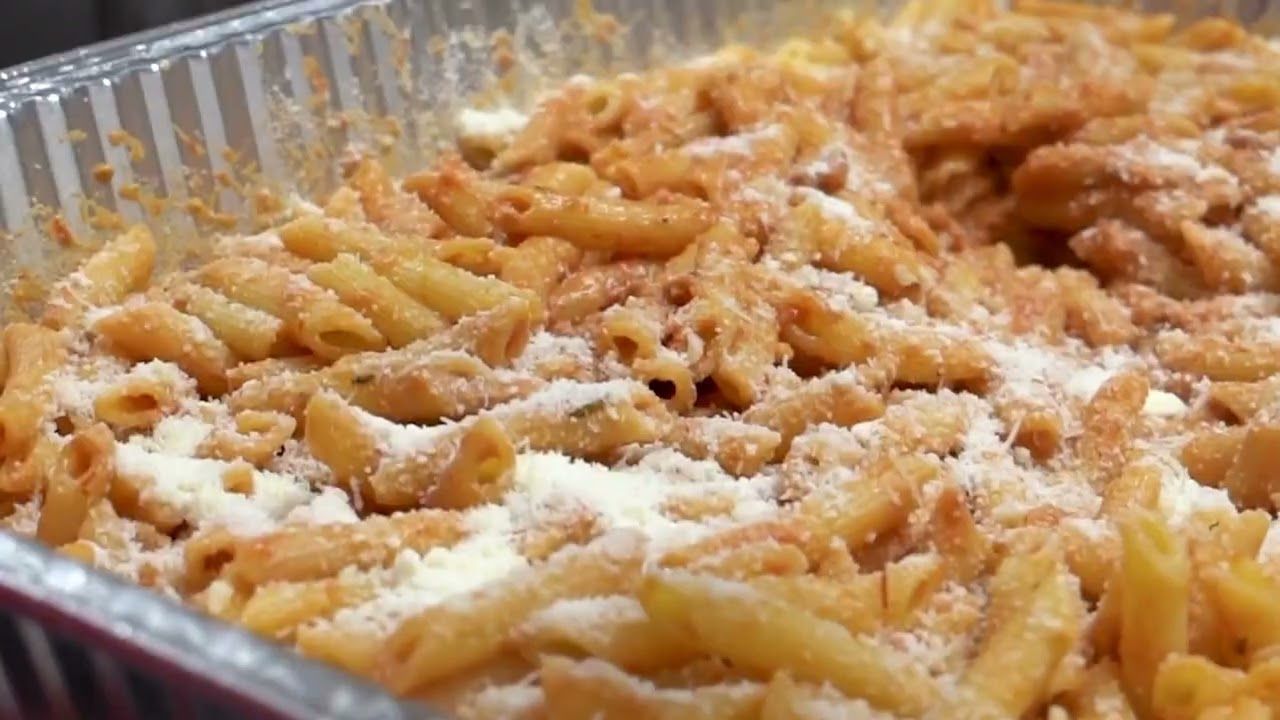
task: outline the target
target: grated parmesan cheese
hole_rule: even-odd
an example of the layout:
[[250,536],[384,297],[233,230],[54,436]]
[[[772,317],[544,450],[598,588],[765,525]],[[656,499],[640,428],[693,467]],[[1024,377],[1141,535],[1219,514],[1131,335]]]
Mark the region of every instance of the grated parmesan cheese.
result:
[[591,346],[584,338],[576,336],[559,335],[543,330],[531,336],[522,354],[513,361],[513,368],[519,372],[530,372],[547,363],[559,362],[567,358],[572,361],[588,367],[597,362]]
[[284,518],[285,524],[323,525],[354,523],[360,521],[346,494],[338,487],[325,487],[306,504],[293,509]]
[[[596,658],[588,658],[577,663],[574,668],[574,672],[586,678],[597,678],[612,685],[620,685],[627,688],[627,693],[639,697],[646,697],[660,701],[664,699],[683,705],[691,705],[695,699],[694,691],[686,688],[675,688],[659,687],[649,680],[626,673],[612,664]],[[756,692],[756,685],[748,682],[739,682],[734,684],[724,683],[718,686],[721,692],[750,696]]]
[[1146,443],[1141,446],[1142,454],[1140,462],[1153,466],[1158,472],[1161,483],[1158,508],[1170,524],[1176,527],[1182,526],[1201,513],[1235,512],[1234,507],[1227,493],[1221,489],[1204,486],[1194,480],[1177,456],[1173,445],[1181,444],[1172,440],[1161,443]]
[[1275,562],[1280,563],[1280,520],[1273,519],[1270,525],[1258,552],[1257,556],[1260,561],[1267,562]]
[[463,720],[474,719],[540,717],[545,698],[541,688],[531,684],[514,684],[512,685],[492,685],[482,689],[466,702],[466,705],[459,709],[459,717]]
[[824,686],[824,694],[805,696],[793,699],[787,707],[788,712],[792,713],[791,717],[804,718],[808,720],[893,720],[897,716],[877,710],[863,699],[852,699]]
[[767,257],[760,262],[762,266],[775,271],[792,280],[821,297],[834,310],[845,312],[865,312],[874,309],[879,303],[879,295],[877,290],[850,273],[829,271],[806,263],[793,268],[783,268],[776,258]]
[[282,251],[286,248],[278,233],[273,230],[269,230],[253,235],[240,235],[222,236],[214,243],[213,254],[219,256],[255,256]]
[[435,547],[422,554],[407,549],[400,552],[391,567],[380,573],[387,586],[373,599],[360,605],[341,610],[332,621],[339,627],[356,628],[382,636],[388,634],[405,619],[426,608],[490,583],[528,565],[528,561],[516,551],[512,538],[512,520],[510,512],[504,507],[490,505],[468,511],[467,522],[472,534],[453,547]]
[[812,161],[796,168],[796,175],[808,182],[813,182],[818,178],[829,176],[842,166],[846,169],[842,187],[860,194],[876,197],[892,196],[895,192],[894,185],[874,170],[866,158],[851,145],[852,139],[842,133],[838,141],[819,150]]
[[[1078,371],[1066,384],[1066,391],[1082,402],[1089,402],[1105,382],[1115,374],[1101,367],[1091,366]],[[1180,415],[1188,410],[1187,406],[1177,395],[1157,389],[1150,389],[1142,407],[1142,414],[1153,417],[1168,417]]]
[[41,503],[39,499],[33,499],[26,502],[15,505],[9,515],[4,518],[0,526],[20,535],[27,536],[35,536],[39,520],[41,508]]
[[[543,510],[567,505],[583,507],[593,512],[605,528],[636,528],[662,548],[700,537],[711,530],[714,523],[673,520],[663,513],[663,507],[673,499],[691,494],[700,495],[713,491],[727,493],[734,501],[733,520],[754,519],[774,508],[766,498],[771,487],[765,479],[758,482],[739,481],[728,476],[711,463],[701,464],[673,453],[664,453],[644,467],[611,470],[607,467],[552,453],[525,453],[518,456],[513,486],[506,503],[518,517],[531,518],[541,515]],[[686,480],[683,487],[679,479],[682,475]]]
[[692,157],[713,157],[719,155],[729,155],[750,156],[754,151],[754,144],[761,141],[777,139],[781,136],[782,127],[775,123],[757,129],[730,136],[701,138],[688,143],[681,148],[681,152]]
[[[332,470],[312,455],[304,441],[291,438],[285,442],[279,455],[272,460],[268,469],[276,473],[296,478],[314,487],[320,487],[332,484]],[[354,498],[359,501],[359,494]]]
[[882,645],[909,658],[935,675],[942,675],[947,673],[965,653],[968,648],[968,638],[961,634],[931,632],[923,628],[909,630],[897,630],[885,632],[879,640]]
[[140,434],[132,436],[128,442],[132,446],[161,455],[188,458],[193,457],[199,447],[213,431],[213,427],[199,418],[183,415],[171,415],[163,418],[154,427],[150,436]]
[[842,223],[855,232],[866,234],[874,232],[876,228],[875,224],[860,214],[858,210],[849,203],[841,199],[811,188],[800,188],[795,191],[803,199],[816,206],[825,218]]
[[1149,392],[1142,409],[1143,414],[1155,417],[1171,417],[1183,414],[1188,410],[1188,406],[1176,395],[1163,391],[1154,389]]
[[91,328],[105,318],[121,310],[123,306],[106,306],[91,308],[85,312],[82,323],[84,327]]
[[324,215],[324,210],[318,205],[300,195],[294,191],[290,191],[286,199],[286,205],[292,217],[307,215]]
[[1259,211],[1263,213],[1269,218],[1275,220],[1280,220],[1280,194],[1272,194],[1256,198],[1254,205]]
[[94,403],[97,397],[121,379],[126,371],[126,364],[114,358],[102,357],[93,357],[83,364],[67,366],[58,370],[50,379],[50,384],[53,389],[53,399],[58,412],[69,416],[88,419],[94,417]]
[[1187,175],[1194,177],[1204,169],[1198,160],[1188,154],[1171,149],[1152,140],[1145,136],[1139,136],[1117,149],[1125,159],[1134,163],[1151,165],[1159,169]]
[[632,622],[639,624],[647,620],[647,613],[634,597],[616,595],[603,597],[571,598],[558,601],[534,614],[522,625],[522,632],[537,632],[542,629],[572,628],[579,637],[589,638],[594,636],[601,645],[608,641],[611,629],[622,623]]
[[[1055,396],[1072,384],[1072,380],[1083,369],[1062,350],[1044,347],[1022,339],[1007,343],[988,337],[982,343],[985,350],[996,362],[1002,382],[998,395],[1015,399],[1041,399]],[[1081,389],[1088,388],[1096,378],[1087,373],[1076,383]]]
[[1084,402],[1090,401],[1111,376],[1105,369],[1097,367],[1087,367],[1074,374],[1067,383],[1065,388],[1069,394]]
[[[596,515],[601,530],[634,530],[649,541],[652,552],[701,537],[716,527],[762,517],[777,510],[772,501],[772,484],[768,479],[738,480],[724,474],[716,465],[681,457],[661,456],[645,468],[614,469],[552,453],[523,453],[517,456],[513,485],[501,505],[482,506],[467,512],[468,538],[449,548],[434,548],[423,554],[402,550],[391,567],[374,575],[385,588],[371,601],[338,613],[333,622],[385,635],[407,616],[468,592],[528,565],[516,549],[515,535],[559,507],[582,508]],[[672,498],[717,492],[733,499],[733,510],[719,522],[677,520],[664,515],[663,508]]]
[[378,439],[382,456],[392,458],[410,456],[444,438],[456,425],[449,423],[431,426],[423,426],[397,423],[372,414],[353,406],[351,410],[365,428]]
[[1140,136],[1116,148],[1116,153],[1131,166],[1123,171],[1140,170],[1144,167],[1150,167],[1196,183],[1216,181],[1234,183],[1235,177],[1219,166],[1204,164],[1194,156],[1199,144],[1192,141],[1179,143],[1179,147],[1175,148],[1160,144],[1145,136]]
[[228,580],[217,579],[208,586],[204,592],[205,603],[212,614],[217,615],[227,610],[237,594],[234,587]]
[[238,535],[252,535],[268,532],[277,527],[289,511],[312,500],[309,487],[292,479],[267,471],[254,471],[253,495],[248,496],[224,490],[223,475],[233,465],[224,461],[166,455],[145,450],[139,444],[116,443],[116,465],[119,473],[143,482],[143,495],[173,507],[191,522],[199,526],[221,526]]
[[622,401],[636,393],[645,390],[644,386],[629,378],[597,383],[587,383],[570,380],[556,380],[529,396],[499,406],[491,412],[496,416],[508,416],[527,413],[560,416],[594,404]]
[[1280,341],[1280,317],[1273,316],[1269,317],[1257,317],[1247,318],[1242,321],[1240,331],[1241,339],[1253,342],[1266,343]]
[[963,439],[963,449],[958,455],[944,461],[958,483],[975,498],[976,514],[980,522],[990,522],[998,526],[1021,524],[1029,510],[1045,507],[1053,507],[1075,516],[1093,516],[1100,508],[1101,500],[1084,477],[1071,472],[1050,470],[1026,461],[1024,448],[1010,449],[1004,426],[989,409],[970,416],[968,429]]
[[1062,519],[1062,525],[1075,530],[1078,534],[1092,542],[1101,543],[1116,537],[1116,528],[1111,522],[1104,518],[1074,517]]
[[472,108],[465,108],[457,115],[456,122],[460,136],[472,138],[508,138],[522,130],[528,122],[528,116],[511,108],[501,108],[494,110],[483,110]]

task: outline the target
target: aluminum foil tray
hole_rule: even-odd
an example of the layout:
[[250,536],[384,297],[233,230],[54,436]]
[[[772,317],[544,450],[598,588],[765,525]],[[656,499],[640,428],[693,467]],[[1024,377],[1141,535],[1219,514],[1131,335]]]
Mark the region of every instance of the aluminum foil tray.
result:
[[261,640],[244,631],[190,611],[156,593],[96,571],[12,535],[0,534],[0,718],[66,720],[81,718],[137,719],[250,717],[277,720],[313,718],[384,720],[433,717],[426,709],[395,701],[380,689]]
[[[270,0],[208,18],[180,24],[0,71],[0,311],[18,306],[23,283],[64,273],[105,230],[97,220],[104,210],[156,228],[170,262],[181,262],[217,231],[252,226],[262,199],[293,191],[307,197],[335,183],[337,161],[349,147],[378,153],[395,169],[419,167],[447,140],[458,109],[487,103],[526,105],[543,89],[578,72],[602,75],[703,54],[730,40],[765,46],[820,25],[828,10],[846,7],[892,10],[893,0]],[[194,612],[169,598],[101,574],[28,541],[0,533],[0,720],[11,718],[419,718],[438,717],[425,708],[396,701],[379,689]],[[1280,4],[1261,0],[1148,0],[1137,4],[1184,17],[1223,13],[1265,32],[1280,22]]]

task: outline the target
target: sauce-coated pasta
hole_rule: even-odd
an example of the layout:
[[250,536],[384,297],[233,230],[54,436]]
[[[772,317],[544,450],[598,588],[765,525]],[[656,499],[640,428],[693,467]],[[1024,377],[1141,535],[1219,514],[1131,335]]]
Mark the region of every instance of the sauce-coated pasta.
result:
[[572,81],[524,116],[511,109],[464,112],[463,151],[399,182],[370,157],[350,164],[345,185],[320,205],[300,204],[278,229],[226,241],[205,266],[153,279],[154,241],[142,227],[121,234],[53,289],[45,318],[5,327],[0,351],[0,524],[334,664],[473,720],[612,718],[1129,718],[1183,720],[1280,716],[1280,49],[1220,18],[1177,27],[1171,17],[1046,0],[913,2],[889,22],[839,15],[824,36],[790,41],[768,54],[741,48],[636,75]]

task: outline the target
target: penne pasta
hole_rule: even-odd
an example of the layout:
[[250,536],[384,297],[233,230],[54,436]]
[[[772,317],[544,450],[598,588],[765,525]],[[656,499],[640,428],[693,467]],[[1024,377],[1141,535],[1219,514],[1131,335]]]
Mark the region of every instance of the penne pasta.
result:
[[369,320],[351,308],[342,304],[336,296],[305,278],[259,260],[244,258],[224,258],[202,267],[195,277],[200,283],[239,303],[255,308],[279,318],[292,341],[320,356],[331,360],[353,352],[376,350],[385,347],[386,341]]
[[94,415],[113,429],[128,430],[153,427],[165,415],[174,411],[183,397],[182,389],[173,383],[146,377],[129,377],[96,397],[93,402]]
[[386,517],[375,516],[356,523],[332,524],[309,528],[289,529],[258,537],[235,540],[222,558],[222,573],[233,582],[248,586],[260,585],[272,581],[299,582],[334,577],[345,567],[372,568],[388,565],[403,547],[419,551],[456,542],[465,533],[456,515],[442,511],[426,510]]
[[39,440],[39,427],[49,410],[52,388],[47,384],[48,377],[66,361],[66,349],[64,339],[57,333],[44,327],[27,324],[12,324],[5,327],[1,340],[7,361],[7,377],[0,398],[0,458],[7,460],[23,458]]
[[518,236],[552,236],[562,238],[585,250],[608,250],[630,255],[666,257],[676,254],[712,225],[705,208],[694,204],[676,205],[660,205],[617,199],[563,196],[530,188],[513,188],[502,190],[495,198],[495,223],[506,233]]
[[200,320],[241,359],[248,361],[260,361],[277,355],[292,354],[293,347],[283,335],[284,325],[280,319],[263,311],[233,301],[210,289],[195,284],[185,283],[171,290],[175,308]]
[[[663,717],[742,719],[756,717],[764,696],[764,689],[757,684],[743,683],[702,686],[692,690],[663,690],[642,679],[630,676],[606,662],[594,659],[576,663],[561,657],[550,657],[542,661],[539,677],[546,696],[547,709],[557,717],[571,719],[635,717],[637,713]],[[601,714],[600,707],[618,708]]]
[[211,395],[220,395],[226,391],[226,370],[236,362],[229,349],[198,319],[182,313],[163,303],[153,302],[125,307],[96,321],[92,328],[105,338],[113,350],[130,360],[137,361],[160,360],[173,363],[195,379],[201,391]]
[[[498,653],[512,629],[535,612],[563,599],[613,594],[634,588],[643,558],[643,547],[631,535],[607,535],[582,548],[569,548],[551,557],[544,565],[512,576],[495,589],[477,593],[467,603],[441,605],[406,620],[384,644],[378,656],[381,662],[377,672],[389,685],[405,692],[444,678],[489,659]],[[439,653],[440,647],[449,647],[451,652]]]
[[346,304],[356,309],[370,319],[379,332],[385,336],[393,347],[401,347],[441,329],[445,323],[435,313],[419,304],[389,281],[378,275],[354,256],[343,254],[328,262],[315,265],[308,270],[307,275],[316,284],[333,292]]
[[[963,681],[963,692],[971,693],[979,705],[987,705],[999,713],[1016,716],[1026,711],[1049,683],[1052,675],[1074,645],[1080,633],[1084,609],[1078,598],[1074,596],[1068,576],[1059,569],[1048,577],[1009,581],[1005,588],[1022,596],[1002,599],[1014,608],[994,632],[990,634],[975,660],[966,671]],[[1002,573],[1038,572],[1033,563],[1020,563],[1017,557],[1006,560],[997,571],[997,580]]]
[[[395,241],[370,228],[310,216],[296,219],[281,229],[282,242],[292,251],[317,262],[331,262],[343,254],[354,255],[412,299],[449,320],[492,309],[513,300],[525,300],[531,315],[538,315],[538,309],[532,297],[500,280],[482,277],[444,262],[405,243]],[[367,282],[376,283],[387,293],[386,286],[365,274]]]
[[[1058,0],[910,0],[883,14],[851,8],[744,15],[740,35],[777,41],[528,89],[548,30],[579,30],[603,42],[647,37],[693,6],[644,26],[580,2],[491,37],[497,85],[458,108],[400,118],[375,118],[374,147],[319,154],[323,194],[248,197],[250,235],[216,212],[224,233],[205,244],[154,223],[119,229],[69,274],[46,283],[40,268],[11,268],[0,347],[0,528],[137,583],[462,720],[639,719],[1265,720],[1280,712],[1280,424],[1280,52],[1241,2],[1199,19],[1105,3]],[[376,44],[406,78],[450,80],[481,54],[424,39]],[[53,241],[75,250],[85,241],[56,213],[42,224]],[[809,34],[774,38],[782,20],[803,22]],[[574,73],[572,51],[552,71]]]
[[55,328],[69,327],[81,320],[87,310],[115,305],[122,301],[131,293],[143,288],[151,275],[155,264],[156,244],[149,230],[145,226],[137,225],[109,241],[84,262],[79,269],[57,285],[53,290],[45,311],[44,323]]
[[[699,646],[753,669],[773,671],[782,669],[801,678],[822,677],[843,692],[889,711],[911,713],[930,703],[930,694],[937,692],[925,675],[907,660],[885,649],[876,649],[834,624],[817,618],[782,601],[769,598],[740,585],[674,572],[648,577],[639,597],[649,615],[660,623],[686,631]],[[771,629],[777,634],[766,635],[768,643],[752,642]]]
[[47,482],[35,536],[48,545],[56,547],[75,541],[80,536],[80,529],[88,517],[89,508],[106,497],[114,475],[114,439],[105,426],[97,425],[76,434],[58,454]]
[[1121,578],[1122,615],[1120,633],[1120,650],[1122,681],[1134,705],[1139,709],[1151,707],[1154,681],[1160,665],[1169,654],[1186,652],[1189,572],[1185,543],[1172,536],[1161,520],[1149,514],[1138,514],[1121,528],[1123,543]]

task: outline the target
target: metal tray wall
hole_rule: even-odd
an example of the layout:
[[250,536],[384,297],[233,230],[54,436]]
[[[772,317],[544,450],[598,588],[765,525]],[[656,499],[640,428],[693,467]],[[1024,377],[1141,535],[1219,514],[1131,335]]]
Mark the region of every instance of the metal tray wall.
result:
[[308,660],[241,629],[188,610],[160,594],[97,571],[26,540],[0,532],[0,719],[47,718],[54,720],[101,718],[124,720],[165,717],[250,717],[268,720],[340,719],[345,720],[395,720],[437,717],[420,706],[396,701],[382,690],[332,668]]
[[[495,80],[488,39],[493,30],[509,29],[519,69],[507,101],[519,106],[585,65],[594,73],[618,72],[694,56],[731,40],[766,45],[813,28],[829,9],[854,6],[893,9],[895,0],[595,0],[593,7],[622,21],[622,32],[607,45],[589,38],[570,22],[581,5],[577,0],[273,0],[0,71],[0,280],[9,280],[22,268],[54,277],[76,258],[44,234],[41,221],[58,212],[77,236],[93,234],[81,210],[87,200],[159,229],[176,257],[211,235],[182,211],[150,216],[119,192],[134,181],[180,206],[192,176],[210,177],[247,164],[267,187],[306,194],[332,186],[334,161],[346,147],[380,142],[376,123],[348,122],[353,118],[399,117],[405,122],[388,146],[393,163],[404,168],[422,164],[447,138],[453,115]],[[424,709],[398,703],[378,689],[195,613],[160,595],[102,575],[32,543],[0,533],[0,717],[182,717],[363,718],[428,717]],[[1280,3],[1263,0],[1146,0],[1144,8],[1177,12],[1182,19],[1221,13],[1265,32],[1280,23]],[[246,197],[225,189],[213,193],[219,210],[247,217]],[[139,141],[140,158],[110,139],[121,128]],[[105,162],[114,172],[109,184],[93,180],[94,168]],[[299,157],[298,148],[309,148],[320,162]]]

